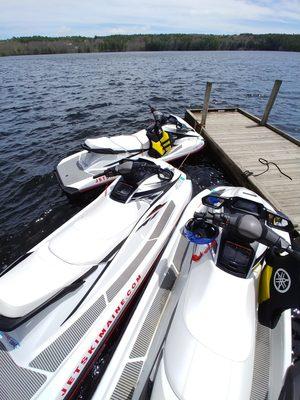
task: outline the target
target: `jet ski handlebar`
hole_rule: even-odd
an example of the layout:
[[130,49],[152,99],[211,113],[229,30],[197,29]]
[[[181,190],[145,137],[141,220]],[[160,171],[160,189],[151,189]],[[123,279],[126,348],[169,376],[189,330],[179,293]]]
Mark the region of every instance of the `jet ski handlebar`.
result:
[[300,262],[300,252],[295,249],[293,249],[289,242],[268,227],[254,215],[246,214],[213,213],[209,212],[203,213],[195,212],[194,217],[196,219],[203,220],[208,223],[224,228],[225,227],[230,227],[237,234],[244,239],[252,241],[256,241],[269,247],[273,248],[278,251],[285,251],[291,254]]
[[149,105],[151,113],[152,113],[154,120],[154,124],[147,128],[147,131],[151,131],[155,129],[161,129],[163,125],[170,123],[170,124],[174,124],[178,130],[183,131],[189,131],[189,129],[184,126],[174,115],[167,115],[157,110]]
[[107,169],[101,173],[94,175],[93,178],[95,179],[102,176],[111,177],[120,175],[125,176],[139,171],[144,172],[155,175],[156,173],[161,180],[170,181],[173,177],[173,173],[170,169],[166,168],[162,168],[155,164],[149,163],[145,161],[135,160],[124,160],[123,162],[113,167]]

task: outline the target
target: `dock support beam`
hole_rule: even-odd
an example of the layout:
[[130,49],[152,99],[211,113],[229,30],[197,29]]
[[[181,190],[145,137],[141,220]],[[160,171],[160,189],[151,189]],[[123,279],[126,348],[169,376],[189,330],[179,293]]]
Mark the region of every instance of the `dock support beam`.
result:
[[267,123],[270,112],[273,106],[280,88],[281,84],[282,84],[282,80],[275,80],[273,88],[267,104],[265,109],[264,114],[260,122],[260,125],[264,126]]
[[208,113],[209,103],[211,90],[212,86],[212,82],[207,82],[206,84],[206,88],[204,100],[202,113],[201,124],[201,128],[205,127],[207,115]]

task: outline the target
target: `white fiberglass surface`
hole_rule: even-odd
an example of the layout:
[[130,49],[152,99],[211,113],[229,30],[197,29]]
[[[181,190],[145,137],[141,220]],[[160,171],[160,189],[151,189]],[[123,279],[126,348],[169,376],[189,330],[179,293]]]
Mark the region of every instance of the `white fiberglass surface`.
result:
[[45,245],[16,266],[1,278],[0,283],[0,314],[8,317],[15,318],[24,316],[79,278],[89,270],[91,266],[78,267],[64,262],[51,254]]
[[142,201],[138,202],[131,202],[127,204],[120,203],[112,200],[108,197],[102,197],[101,202],[97,202],[84,213],[73,224],[68,226],[52,239],[48,246],[52,253],[66,262],[79,265],[96,264],[102,259],[128,235],[141,215],[146,211],[149,205]]
[[249,398],[252,382],[256,326],[256,310],[255,289],[253,280],[237,278],[217,268],[211,260],[207,260],[200,263],[193,263],[189,278],[176,311],[167,339],[164,354],[164,359],[167,378],[173,390],[180,399],[193,400],[196,392],[201,398],[222,399],[241,399],[241,395]]
[[165,369],[164,361],[162,358],[160,365],[159,364],[159,369],[156,375],[155,380],[154,386],[151,395],[151,400],[182,400],[181,396],[178,397],[174,392],[172,387],[171,387],[167,377]]
[[105,137],[94,139],[87,139],[84,143],[92,149],[96,149],[100,148],[120,151],[121,150],[127,151],[125,150],[133,150],[141,148],[141,144],[139,140],[133,135],[124,135],[120,136]]
[[[200,265],[195,262],[192,268],[183,299],[184,304],[182,312],[182,316],[184,323],[191,334],[194,338],[212,351],[232,360],[239,361],[245,360],[249,355],[252,349],[256,326],[255,312],[256,307],[254,278],[246,279],[239,278],[227,273],[216,267],[211,259],[207,257],[207,260]],[[219,331],[222,326],[222,333]]]
[[105,171],[105,169],[114,166],[114,163],[118,163],[117,162],[125,157],[125,153],[117,154],[100,154],[89,152],[91,153],[86,153],[81,156],[79,161],[81,166],[85,171],[86,172],[91,174],[92,175],[98,173],[102,170]]

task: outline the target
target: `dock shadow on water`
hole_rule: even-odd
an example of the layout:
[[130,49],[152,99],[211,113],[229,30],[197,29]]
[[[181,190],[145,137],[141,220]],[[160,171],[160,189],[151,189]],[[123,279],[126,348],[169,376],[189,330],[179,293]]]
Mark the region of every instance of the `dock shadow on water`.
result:
[[235,185],[231,178],[228,177],[218,162],[213,157],[207,150],[205,152],[198,154],[191,155],[184,164],[181,169],[187,174],[187,177],[191,179],[193,186],[193,196],[197,195],[201,191],[208,188],[212,188],[217,186],[230,185]]

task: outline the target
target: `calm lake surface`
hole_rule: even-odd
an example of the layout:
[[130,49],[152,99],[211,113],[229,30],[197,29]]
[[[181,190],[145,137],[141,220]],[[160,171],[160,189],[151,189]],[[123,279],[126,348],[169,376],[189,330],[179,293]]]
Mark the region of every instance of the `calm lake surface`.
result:
[[[80,149],[80,145],[85,138],[109,134],[129,134],[147,125],[151,119],[148,103],[163,111],[183,115],[186,107],[201,106],[207,79],[213,81],[211,102],[214,107],[240,106],[261,117],[275,79],[283,79],[283,84],[269,121],[300,139],[300,53],[273,52],[164,52],[142,53],[113,53],[50,55],[0,58],[0,142],[1,146],[0,161],[1,184],[0,189],[0,267],[8,264],[38,242],[86,204],[70,204],[60,190],[52,170],[62,158]],[[209,184],[209,179],[216,183],[223,178],[221,173],[216,173],[204,162],[205,169],[198,171],[194,168],[192,173],[202,186]]]

